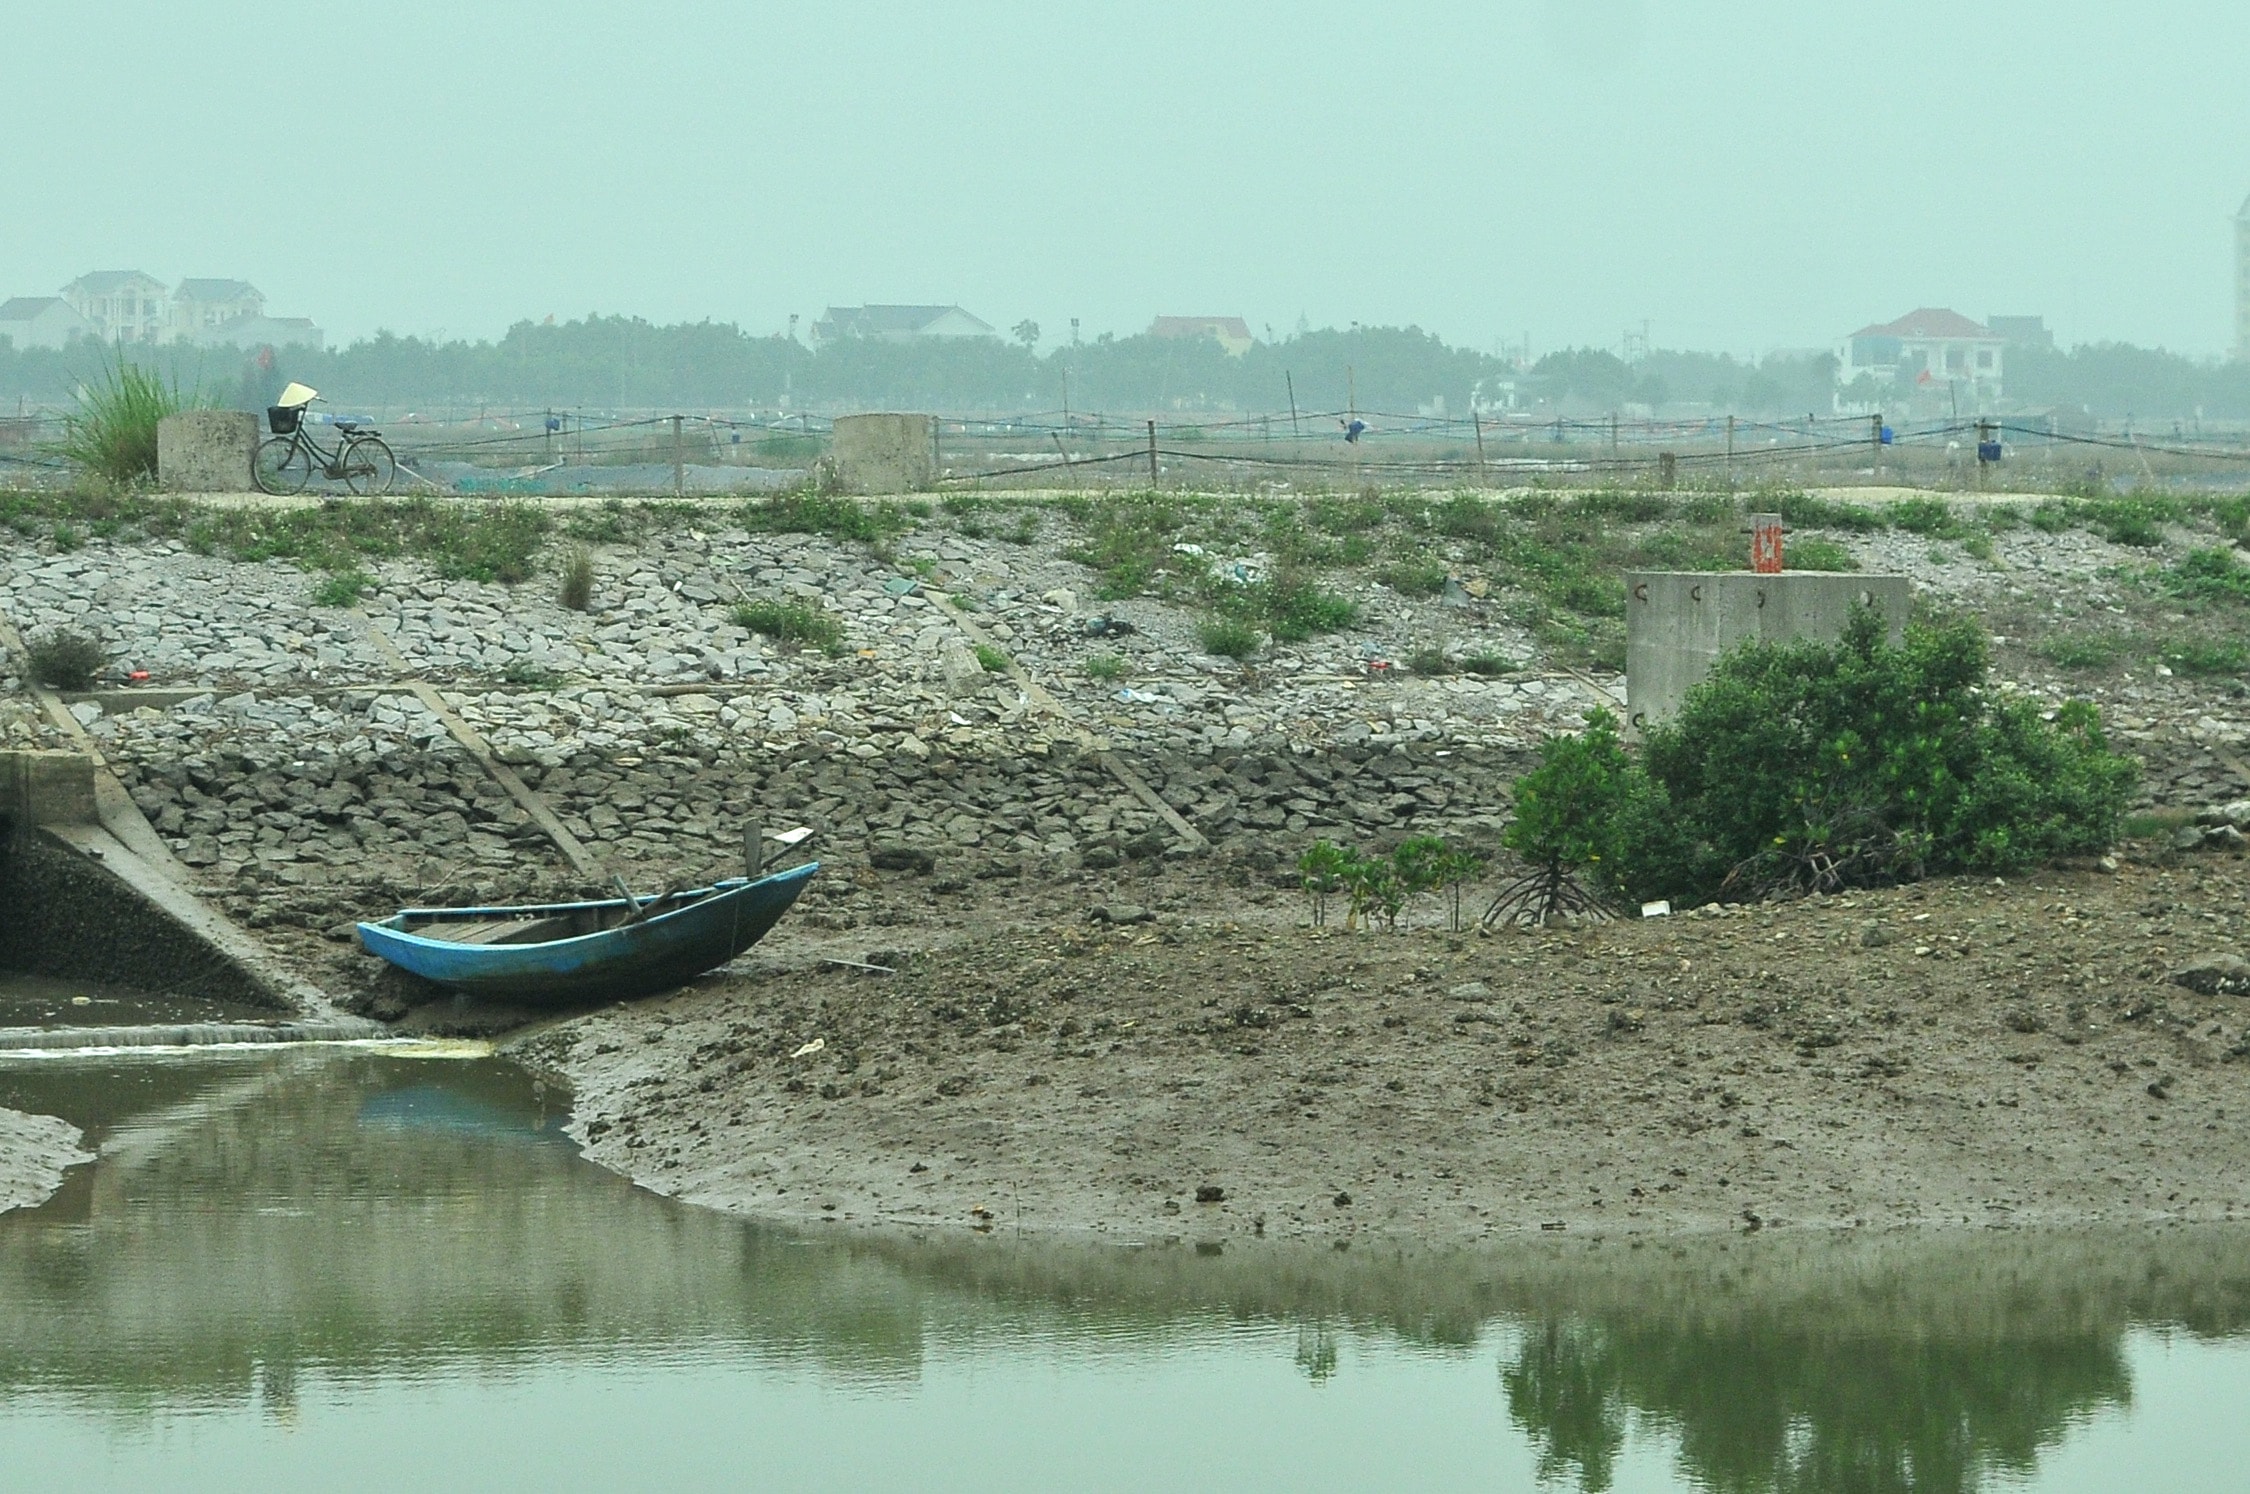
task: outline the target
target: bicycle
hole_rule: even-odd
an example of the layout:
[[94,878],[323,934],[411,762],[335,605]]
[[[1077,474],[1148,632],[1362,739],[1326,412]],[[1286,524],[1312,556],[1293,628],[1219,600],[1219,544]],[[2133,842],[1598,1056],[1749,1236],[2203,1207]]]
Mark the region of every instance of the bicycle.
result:
[[378,431],[359,422],[344,420],[332,422],[340,437],[334,449],[324,449],[313,437],[304,418],[307,407],[319,398],[317,392],[294,382],[281,393],[282,403],[267,408],[267,422],[272,435],[255,449],[252,478],[260,492],[281,495],[302,493],[309,484],[316,467],[327,481],[342,482],[355,494],[370,496],[388,493],[395,479],[396,459]]

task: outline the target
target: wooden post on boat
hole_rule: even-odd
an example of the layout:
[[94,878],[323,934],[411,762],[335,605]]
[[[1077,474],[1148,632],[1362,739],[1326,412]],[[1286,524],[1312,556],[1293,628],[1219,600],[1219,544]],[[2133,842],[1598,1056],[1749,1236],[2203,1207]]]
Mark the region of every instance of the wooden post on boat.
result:
[[761,826],[753,824],[744,831],[744,859],[747,877],[751,880],[757,880],[762,874],[763,850],[763,835]]

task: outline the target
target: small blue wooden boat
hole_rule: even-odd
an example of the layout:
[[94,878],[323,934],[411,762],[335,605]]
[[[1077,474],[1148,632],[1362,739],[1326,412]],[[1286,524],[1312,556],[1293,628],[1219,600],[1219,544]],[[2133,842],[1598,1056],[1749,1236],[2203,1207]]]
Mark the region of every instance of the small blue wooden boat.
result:
[[706,887],[649,898],[510,907],[406,909],[388,919],[356,925],[364,949],[413,974],[464,993],[514,1002],[574,1002],[625,999],[667,991],[733,958],[762,938],[791,906],[820,864],[813,861],[754,879],[726,879]]

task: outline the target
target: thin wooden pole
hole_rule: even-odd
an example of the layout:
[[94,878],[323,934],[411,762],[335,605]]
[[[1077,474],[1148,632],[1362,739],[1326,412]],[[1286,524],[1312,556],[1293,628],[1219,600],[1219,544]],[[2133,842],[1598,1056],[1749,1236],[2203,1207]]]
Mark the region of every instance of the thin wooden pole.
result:
[[1485,451],[1481,429],[1481,417],[1472,404],[1472,423],[1475,434],[1475,441],[1480,482],[1481,485],[1489,486],[1489,477],[1487,472]]
[[1156,424],[1152,417],[1147,423],[1148,461],[1152,489],[1160,484],[1159,473]]
[[671,418],[673,440],[675,497],[684,496],[684,417],[675,413]]

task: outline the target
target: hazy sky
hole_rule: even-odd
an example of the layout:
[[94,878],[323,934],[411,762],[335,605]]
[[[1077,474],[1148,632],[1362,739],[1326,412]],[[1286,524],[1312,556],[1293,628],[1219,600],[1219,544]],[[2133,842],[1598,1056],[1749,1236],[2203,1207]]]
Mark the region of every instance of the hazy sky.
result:
[[276,314],[308,314],[345,339],[376,329],[492,336],[516,319],[604,312],[732,320],[764,332],[835,301],[958,301],[995,324],[1135,332],[1155,313],[1244,314],[1255,328],[1413,322],[1460,342],[1612,345],[1645,319],[1656,345],[1749,351],[1812,345],[1922,305],[2046,316],[2065,341],[2120,339],[2214,353],[2230,341],[2231,216],[2250,191],[2250,6],[2216,3],[1834,3],[1830,0],[1502,0],[1489,4],[951,3],[361,3],[354,5],[16,1],[1,106],[0,295],[46,293],[93,267],[252,279]]

